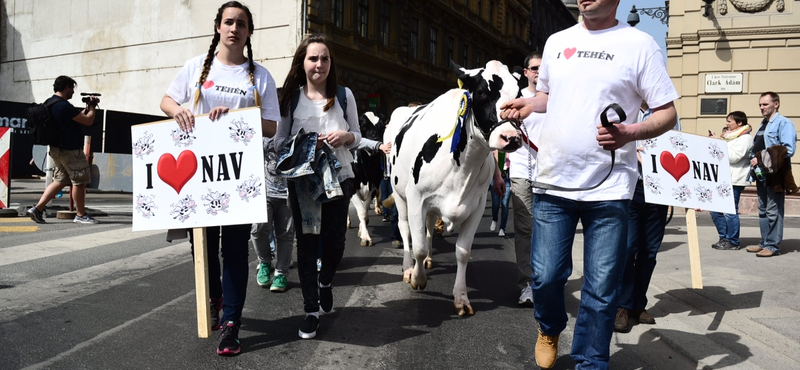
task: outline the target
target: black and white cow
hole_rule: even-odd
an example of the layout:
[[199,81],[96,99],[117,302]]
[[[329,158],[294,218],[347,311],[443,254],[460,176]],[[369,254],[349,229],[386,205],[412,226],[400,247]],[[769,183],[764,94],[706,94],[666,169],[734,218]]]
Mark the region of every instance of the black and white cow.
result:
[[[452,67],[463,88],[450,90],[426,105],[410,108],[398,108],[393,112],[388,129],[394,139],[390,159],[393,164],[391,176],[399,218],[399,227],[405,248],[403,267],[405,281],[410,282],[412,289],[424,289],[427,281],[424,265],[430,250],[432,232],[437,215],[441,217],[449,233],[458,225],[462,225],[456,243],[457,272],[453,291],[455,311],[460,315],[474,314],[467,295],[465,276],[474,236],[485,207],[487,191],[496,167],[490,150],[513,151],[522,145],[521,135],[515,123],[501,121],[499,107],[504,103],[519,96],[520,73],[511,73],[505,65],[497,61],[491,61],[483,68],[468,70],[453,63]],[[412,251],[409,245],[413,246],[413,257],[417,262],[412,264]]]
[[[370,206],[383,178],[383,168],[384,154],[376,147],[383,139],[386,122],[381,115],[377,115],[372,112],[367,112],[358,119],[362,136],[362,142],[366,143],[366,139],[370,140],[372,147],[359,149],[355,155],[356,161],[352,166],[356,179],[360,184],[356,192],[351,198],[351,203],[356,210],[359,220],[359,236],[362,246],[369,246],[373,244],[367,229],[368,219],[367,214]],[[348,217],[348,229],[350,226],[350,222]]]

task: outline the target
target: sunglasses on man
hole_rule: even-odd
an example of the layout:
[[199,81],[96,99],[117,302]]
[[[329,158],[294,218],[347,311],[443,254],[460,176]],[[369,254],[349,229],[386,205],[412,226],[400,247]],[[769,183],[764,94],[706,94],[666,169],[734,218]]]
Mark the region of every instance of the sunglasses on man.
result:
[[539,70],[539,66],[535,66],[531,67],[525,68],[531,71],[537,71]]

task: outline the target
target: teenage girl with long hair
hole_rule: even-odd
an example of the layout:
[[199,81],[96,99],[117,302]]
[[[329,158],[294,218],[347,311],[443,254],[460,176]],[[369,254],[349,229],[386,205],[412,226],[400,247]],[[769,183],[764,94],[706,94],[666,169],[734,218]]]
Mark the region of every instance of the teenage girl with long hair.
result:
[[[346,88],[347,110],[346,118],[337,98],[337,79],[335,63],[328,40],[323,35],[310,35],[303,40],[295,52],[290,69],[280,95],[280,105],[281,119],[275,139],[278,146],[287,138],[296,134],[301,127],[307,132],[319,133],[317,150],[328,144],[342,167],[338,176],[344,196],[321,204],[321,226],[318,234],[304,229],[296,189],[290,181],[289,196],[294,221],[297,244],[297,266],[303,294],[305,317],[298,334],[303,339],[315,338],[320,315],[333,312],[332,280],[344,250],[347,214],[351,195],[355,192],[354,176],[350,163],[354,160],[348,149],[357,147],[361,139],[355,100],[351,91]],[[316,264],[317,251],[322,246],[322,265],[318,275]],[[293,98],[297,103],[296,107],[292,107]]]
[[[254,62],[250,38],[254,30],[252,14],[247,7],[236,1],[230,1],[220,6],[214,21],[214,37],[206,55],[201,55],[187,61],[169,87],[160,105],[163,112],[175,119],[182,130],[190,133],[194,128],[194,115],[207,114],[213,122],[232,109],[260,106],[262,130],[265,136],[273,136],[280,118],[275,81],[265,68]],[[219,314],[220,302],[223,311],[217,355],[233,355],[241,352],[238,335],[246,293],[248,274],[248,242],[251,224],[206,228],[212,321],[213,329],[220,328]],[[219,262],[220,238],[223,261],[220,282],[220,266]],[[190,107],[181,107],[186,102],[190,102]]]

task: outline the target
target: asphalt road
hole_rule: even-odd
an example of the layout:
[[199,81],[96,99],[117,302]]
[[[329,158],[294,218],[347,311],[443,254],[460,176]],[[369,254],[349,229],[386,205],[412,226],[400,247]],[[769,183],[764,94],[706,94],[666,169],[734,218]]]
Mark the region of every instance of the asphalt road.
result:
[[[317,339],[303,340],[296,335],[303,318],[302,297],[295,268],[289,274],[289,290],[276,294],[255,284],[255,256],[251,253],[251,274],[240,336],[244,352],[230,359],[215,355],[216,338],[197,338],[193,273],[188,243],[166,243],[163,232],[131,232],[129,216],[101,216],[99,225],[79,225],[63,219],[39,226],[24,218],[0,219],[0,226],[37,226],[36,231],[0,233],[0,357],[3,369],[215,369],[219,368],[388,369],[427,368],[536,369],[533,352],[537,331],[532,309],[518,307],[511,221],[506,239],[488,231],[490,220],[488,203],[467,271],[468,293],[476,314],[469,318],[454,315],[451,294],[456,268],[454,250],[455,234],[434,239],[434,265],[425,291],[414,291],[401,280],[402,251],[390,246],[388,225],[371,212],[370,231],[376,246],[360,247],[355,228],[348,230],[346,252],[334,282],[335,314],[322,317]],[[787,219],[783,256],[759,260],[743,251],[723,252],[706,247],[717,238],[708,216],[698,215],[705,289],[691,290],[684,218],[678,215],[669,225],[649,294],[651,313],[656,317],[657,325],[636,325],[630,333],[613,335],[611,369],[767,369],[800,368],[799,300],[792,279],[800,277],[796,270],[800,236],[798,219]],[[561,335],[557,370],[575,367],[568,353],[578,304],[583,266],[580,246],[573,249],[575,270],[566,288],[569,326]],[[129,199],[100,201],[103,197],[89,194],[90,208],[99,205],[121,210]],[[743,221],[743,240],[749,244],[757,230],[757,219],[747,216]],[[577,247],[583,242],[579,227],[575,242]]]

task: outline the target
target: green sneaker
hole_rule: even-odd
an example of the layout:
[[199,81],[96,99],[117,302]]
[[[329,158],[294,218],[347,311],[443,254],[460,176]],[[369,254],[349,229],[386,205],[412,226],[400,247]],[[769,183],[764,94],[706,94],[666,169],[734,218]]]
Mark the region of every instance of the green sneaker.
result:
[[270,291],[275,292],[284,292],[286,289],[287,280],[285,276],[282,274],[277,274],[273,279],[272,286],[271,284]]
[[265,287],[269,287],[272,274],[272,269],[270,264],[259,263],[257,270],[257,282],[260,286]]

